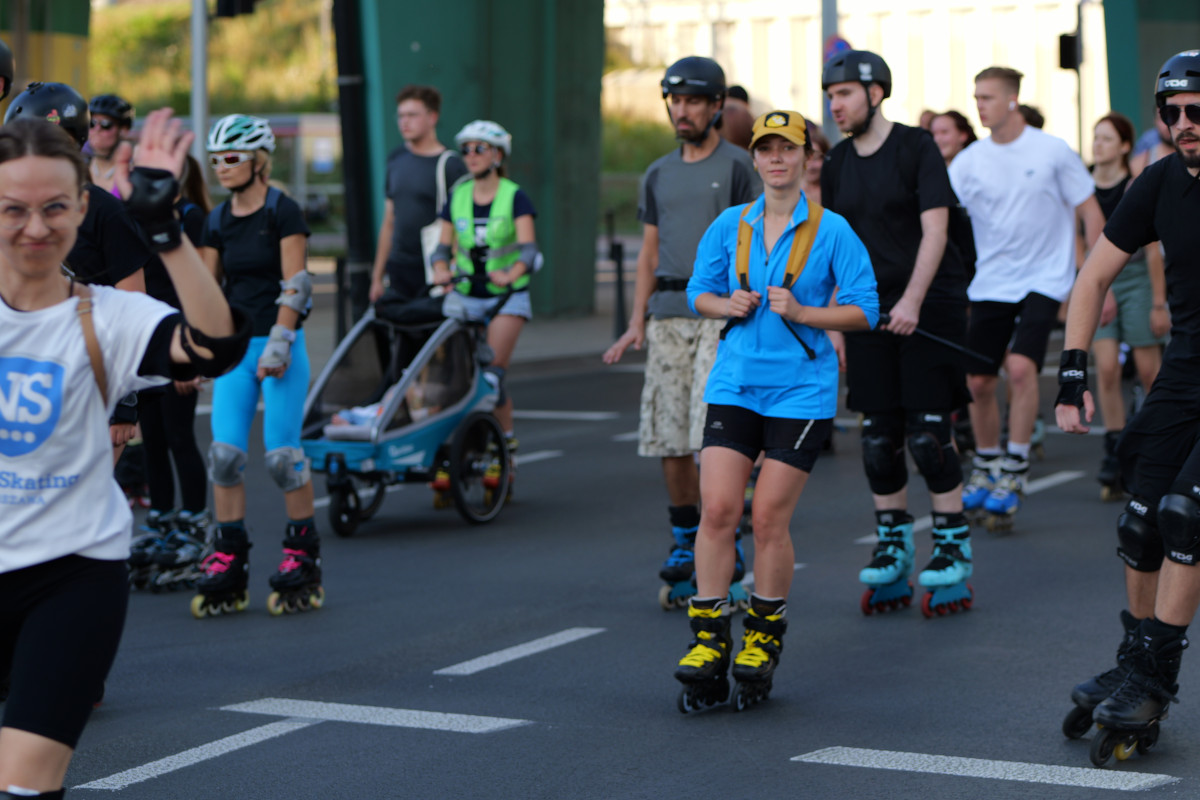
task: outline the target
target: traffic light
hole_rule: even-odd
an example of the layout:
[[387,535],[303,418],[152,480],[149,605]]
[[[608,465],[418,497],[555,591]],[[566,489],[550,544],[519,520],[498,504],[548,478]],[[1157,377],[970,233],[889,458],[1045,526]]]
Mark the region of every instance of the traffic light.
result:
[[216,17],[231,17],[243,14],[249,14],[253,13],[255,4],[258,0],[217,0]]

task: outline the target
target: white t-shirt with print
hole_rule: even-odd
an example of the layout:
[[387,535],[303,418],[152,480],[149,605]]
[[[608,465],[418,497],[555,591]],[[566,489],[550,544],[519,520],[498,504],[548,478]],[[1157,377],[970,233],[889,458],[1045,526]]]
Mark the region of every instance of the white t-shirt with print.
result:
[[174,309],[143,294],[93,286],[92,315],[107,375],[107,398],[102,402],[77,314],[77,298],[41,310],[20,312],[0,301],[0,574],[72,554],[103,560],[122,560],[128,558],[132,518],[126,499],[113,477],[113,461],[108,420],[119,399],[129,392],[168,382],[166,378],[136,375],[153,331]]
[[970,301],[1019,302],[1032,291],[1062,302],[1069,295],[1075,276],[1075,209],[1094,193],[1093,180],[1077,154],[1063,140],[1027,125],[1020,136],[1008,144],[997,144],[989,137],[971,144],[953,160],[948,170],[952,186],[971,217],[977,254],[976,275],[968,287]]

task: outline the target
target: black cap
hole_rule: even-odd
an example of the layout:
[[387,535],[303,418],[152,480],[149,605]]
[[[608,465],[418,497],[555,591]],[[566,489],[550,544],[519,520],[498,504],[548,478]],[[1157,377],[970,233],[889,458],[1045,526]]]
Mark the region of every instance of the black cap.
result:
[[1200,92],[1200,50],[1191,50],[1176,54],[1166,61],[1161,68],[1156,81],[1155,98],[1157,106],[1163,106],[1168,95],[1184,92]]
[[59,125],[81,145],[88,139],[89,115],[86,101],[76,90],[66,84],[34,82],[12,100],[5,115],[4,123],[19,118],[33,118],[46,120]]
[[89,111],[93,114],[102,114],[117,120],[118,124],[125,127],[131,127],[135,117],[133,105],[116,94],[102,94],[92,98],[89,104]]
[[688,56],[677,61],[667,69],[661,84],[663,99],[672,94],[681,95],[701,95],[722,101],[726,90],[724,70],[713,59],[697,56]]
[[882,57],[870,51],[851,50],[837,54],[825,64],[822,74],[822,90],[827,91],[830,85],[846,82],[858,82],[868,87],[872,82],[879,84],[883,90],[885,99],[891,95],[892,78],[889,67]]

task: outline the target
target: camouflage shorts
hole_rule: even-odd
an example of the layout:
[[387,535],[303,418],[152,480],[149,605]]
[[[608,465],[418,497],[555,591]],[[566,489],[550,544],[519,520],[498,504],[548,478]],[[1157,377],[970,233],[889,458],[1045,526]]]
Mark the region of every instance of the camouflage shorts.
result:
[[708,376],[715,359],[720,332],[725,324],[724,320],[681,318],[649,319],[646,330],[647,360],[641,403],[638,452],[640,456],[655,457],[685,456],[699,450],[701,445],[707,406],[702,400]]

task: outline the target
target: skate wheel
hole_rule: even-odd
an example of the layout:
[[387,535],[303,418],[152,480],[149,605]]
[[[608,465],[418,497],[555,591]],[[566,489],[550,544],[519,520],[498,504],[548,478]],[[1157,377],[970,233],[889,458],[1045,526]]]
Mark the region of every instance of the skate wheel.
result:
[[737,682],[733,689],[732,696],[733,706],[734,710],[739,712],[745,710],[753,704],[755,699],[755,691],[745,683]]
[[1119,740],[1119,736],[1109,729],[1101,729],[1092,740],[1089,753],[1090,760],[1096,767],[1103,767],[1110,761],[1115,747]]
[[967,585],[968,596],[959,600],[962,610],[967,611],[971,609],[973,605],[973,588],[969,585]]
[[285,605],[279,592],[271,592],[267,599],[267,610],[271,616],[281,616],[285,611]]
[[433,497],[433,507],[438,510],[443,510],[452,507],[452,500],[447,492],[435,490]]
[[198,594],[193,597],[189,607],[194,618],[199,619],[203,619],[207,614],[207,607],[204,596]]
[[239,612],[244,611],[249,607],[250,601],[250,596],[248,590],[244,590],[240,596],[235,600],[234,609]]
[[1137,739],[1119,742],[1113,749],[1113,754],[1119,762],[1126,760],[1137,751]]
[[1159,736],[1159,727],[1157,721],[1139,737],[1136,745],[1138,753],[1143,755],[1149,752],[1157,743]]
[[1076,706],[1065,717],[1062,724],[1062,732],[1069,739],[1075,740],[1084,736],[1091,729],[1093,722],[1092,710]]
[[932,596],[932,592],[927,592],[923,597],[921,603],[921,610],[924,617],[928,619],[933,617],[934,613],[931,607]]
[[[899,602],[902,607],[906,608],[910,607],[912,600],[911,594],[901,597]],[[911,590],[911,584],[910,587]]]
[[875,609],[871,601],[874,591],[868,587],[863,593],[860,600],[860,606],[862,613],[866,616],[871,616]]
[[665,611],[671,611],[676,607],[674,600],[670,597],[671,591],[671,586],[661,586],[659,592],[658,597],[661,608]]
[[698,708],[694,705],[690,687],[684,687],[680,692],[677,698],[677,707],[680,712],[685,715]]
[[325,591],[322,587],[318,587],[308,595],[308,604],[313,609],[318,609],[322,607],[325,599]]

